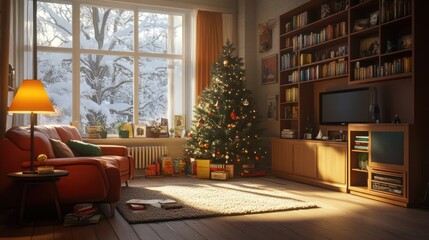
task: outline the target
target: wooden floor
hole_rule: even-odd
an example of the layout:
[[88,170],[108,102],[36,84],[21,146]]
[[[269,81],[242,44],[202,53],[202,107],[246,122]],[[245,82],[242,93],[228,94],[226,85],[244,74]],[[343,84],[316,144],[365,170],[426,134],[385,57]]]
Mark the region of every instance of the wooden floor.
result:
[[267,239],[271,240],[280,239],[370,239],[429,239],[429,211],[420,209],[404,208],[360,197],[272,177],[265,178],[252,178],[252,181],[267,183],[294,195],[298,199],[316,203],[320,208],[260,214],[206,218],[193,220],[175,221],[147,224],[139,224],[129,225],[117,211],[114,217],[104,217],[109,214],[108,205],[99,205],[104,215],[99,224],[77,227],[67,227],[45,220],[37,220],[20,227],[4,224],[0,225],[0,239],[73,239],[77,240],[96,239],[104,240],[117,239],[131,240],[136,239],[189,239],[193,240],[204,239]]

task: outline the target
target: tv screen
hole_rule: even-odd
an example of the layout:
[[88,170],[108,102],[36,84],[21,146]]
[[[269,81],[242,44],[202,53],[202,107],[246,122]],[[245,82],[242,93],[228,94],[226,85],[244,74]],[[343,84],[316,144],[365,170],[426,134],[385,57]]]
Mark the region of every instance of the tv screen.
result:
[[342,125],[350,123],[368,123],[370,118],[369,116],[370,98],[370,93],[369,88],[359,88],[353,89],[325,92],[321,92],[319,96],[319,111],[320,115],[319,117],[321,125]]

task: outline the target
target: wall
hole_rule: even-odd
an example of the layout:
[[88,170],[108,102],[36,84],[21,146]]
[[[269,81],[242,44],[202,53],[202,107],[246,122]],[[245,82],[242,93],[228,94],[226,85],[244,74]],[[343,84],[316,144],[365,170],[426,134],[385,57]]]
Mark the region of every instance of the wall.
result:
[[233,13],[236,11],[237,1],[235,0],[110,0],[111,2],[124,3],[133,3],[153,5],[167,7],[181,8],[188,9],[197,9],[213,11],[217,11],[227,13]]
[[[248,87],[253,93],[256,100],[257,98],[257,108],[261,116],[261,127],[265,128],[264,137],[279,137],[279,120],[267,119],[266,109],[266,102],[267,96],[279,95],[279,88],[277,83],[273,84],[263,85],[261,82],[261,59],[274,54],[278,54],[279,50],[279,22],[279,16],[284,13],[293,9],[307,2],[309,0],[297,0],[293,1],[277,0],[263,0],[251,1],[239,0],[238,5],[238,16],[239,30],[241,26],[239,21],[243,14],[240,10],[243,4],[248,5],[254,4],[254,6],[249,6],[248,9],[255,12],[252,14],[247,12],[246,25],[245,23],[246,32],[244,44],[245,44],[245,55],[246,78],[248,82]],[[258,48],[259,40],[258,38],[259,34],[256,27],[258,23],[262,23],[270,19],[275,19],[276,21],[272,30],[272,48],[266,52],[260,53]],[[243,50],[242,42],[239,36],[240,49]],[[251,48],[254,53],[249,53]]]

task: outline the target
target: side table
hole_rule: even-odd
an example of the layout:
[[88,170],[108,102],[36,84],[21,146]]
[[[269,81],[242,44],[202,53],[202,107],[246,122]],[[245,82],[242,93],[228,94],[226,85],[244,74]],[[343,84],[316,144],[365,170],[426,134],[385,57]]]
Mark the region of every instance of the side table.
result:
[[19,225],[23,222],[25,207],[27,190],[28,185],[35,184],[51,184],[54,197],[55,206],[56,206],[57,215],[59,222],[62,222],[62,218],[61,211],[58,198],[56,183],[60,178],[68,175],[70,171],[64,170],[54,170],[54,173],[40,174],[24,174],[21,172],[16,172],[10,173],[7,175],[15,181],[23,184],[21,201],[19,217]]

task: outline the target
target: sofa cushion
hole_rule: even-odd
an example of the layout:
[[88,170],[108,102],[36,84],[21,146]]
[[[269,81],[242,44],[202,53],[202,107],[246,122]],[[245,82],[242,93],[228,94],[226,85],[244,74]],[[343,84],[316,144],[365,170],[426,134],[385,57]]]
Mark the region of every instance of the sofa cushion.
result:
[[94,144],[87,143],[77,140],[69,140],[67,143],[67,144],[73,151],[74,152],[81,156],[101,156],[101,148],[98,146]]
[[66,143],[69,141],[67,140],[82,140],[82,138],[77,128],[73,126],[65,125],[56,125],[55,128],[62,141]]
[[55,157],[60,158],[67,158],[74,157],[74,155],[72,151],[66,144],[59,140],[55,139],[49,139],[51,143],[54,153]]

